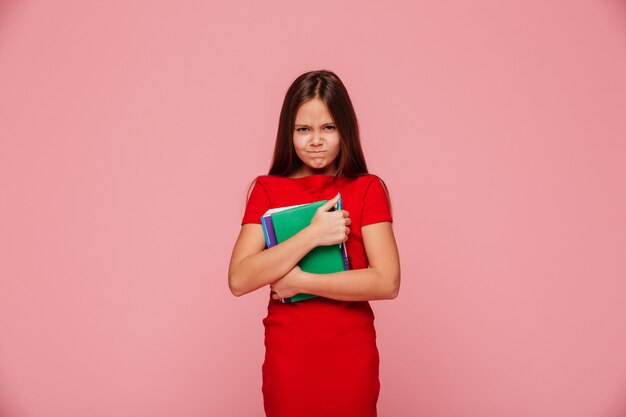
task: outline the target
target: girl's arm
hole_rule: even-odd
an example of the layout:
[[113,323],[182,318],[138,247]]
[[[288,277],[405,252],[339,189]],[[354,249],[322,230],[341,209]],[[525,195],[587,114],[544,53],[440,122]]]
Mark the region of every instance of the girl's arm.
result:
[[261,224],[243,224],[231,257],[228,276],[229,288],[234,295],[240,296],[272,283],[286,275],[305,255],[318,245],[317,241],[309,226],[295,235],[283,242],[266,250],[264,235]]
[[400,265],[398,251],[390,221],[386,221],[367,225],[361,228],[364,244],[370,268],[358,269],[326,274],[314,274],[302,271],[293,277],[292,282],[282,284],[279,280],[272,288],[278,292],[276,298],[282,298],[286,295],[281,294],[281,289],[295,288],[297,292],[301,292],[344,301],[359,301],[383,299],[394,299],[398,295],[400,283]]

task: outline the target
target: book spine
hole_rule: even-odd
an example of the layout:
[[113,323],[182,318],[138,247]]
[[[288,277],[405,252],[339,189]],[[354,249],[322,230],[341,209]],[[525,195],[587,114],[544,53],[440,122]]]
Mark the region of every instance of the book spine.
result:
[[[341,252],[345,270],[350,270],[352,269],[352,265],[350,257],[347,252],[346,243],[346,242],[339,244],[339,248]],[[342,210],[343,205],[342,201],[342,197],[340,193],[339,194],[339,198],[337,204],[337,208],[338,210]]]
[[261,221],[262,225],[267,248],[271,248],[277,244],[277,240],[273,226],[271,215],[265,215],[261,217]]
[[345,243],[344,243],[342,251],[342,257],[344,265],[344,269],[346,270],[350,270],[352,269],[352,265],[350,255],[347,254],[345,246]]
[[266,245],[267,248],[271,247],[270,246],[270,241],[267,228],[265,216],[261,216],[261,221],[263,229]]
[[269,247],[272,247],[278,244],[275,231],[273,224],[272,215],[268,216],[266,220],[270,245]]

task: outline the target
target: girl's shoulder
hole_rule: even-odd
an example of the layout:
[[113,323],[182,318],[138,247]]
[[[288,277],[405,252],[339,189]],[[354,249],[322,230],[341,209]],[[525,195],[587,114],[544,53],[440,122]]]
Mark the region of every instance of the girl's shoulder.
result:
[[363,175],[356,178],[355,180],[357,181],[361,181],[364,185],[369,185],[375,182],[382,182],[382,178],[379,175],[371,173],[368,173]]
[[364,175],[364,178],[369,181],[378,180],[380,180],[380,178],[377,174],[369,173]]

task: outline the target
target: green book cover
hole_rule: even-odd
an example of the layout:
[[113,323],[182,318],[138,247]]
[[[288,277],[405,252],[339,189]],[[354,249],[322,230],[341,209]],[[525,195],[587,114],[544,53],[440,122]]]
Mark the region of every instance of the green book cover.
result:
[[[272,222],[277,242],[282,242],[290,238],[309,225],[317,209],[328,201],[322,200],[317,202],[301,205],[271,214]],[[298,263],[298,264],[303,271],[320,274],[339,272],[345,270],[345,264],[339,244],[324,246],[317,246],[304,256]],[[294,302],[316,297],[316,295],[301,293],[291,297],[285,302]]]

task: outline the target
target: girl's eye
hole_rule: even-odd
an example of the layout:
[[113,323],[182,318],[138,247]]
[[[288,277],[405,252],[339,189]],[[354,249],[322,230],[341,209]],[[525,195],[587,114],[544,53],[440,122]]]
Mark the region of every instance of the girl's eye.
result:
[[[303,132],[309,129],[305,127],[300,127],[302,128],[296,128],[296,131],[299,132]],[[324,129],[333,130],[336,128],[333,126],[329,125],[324,127],[326,128]]]

